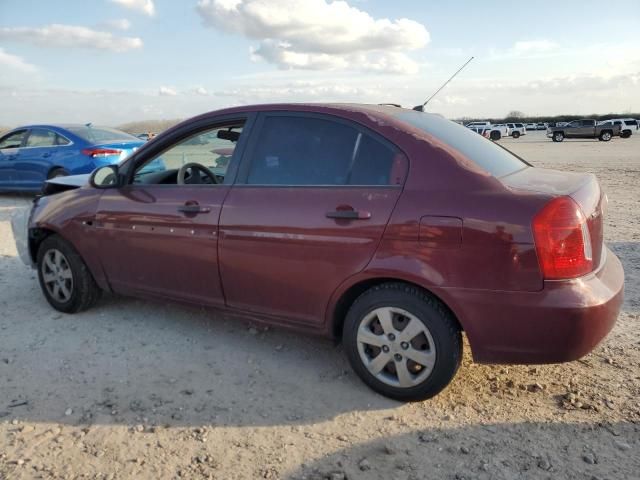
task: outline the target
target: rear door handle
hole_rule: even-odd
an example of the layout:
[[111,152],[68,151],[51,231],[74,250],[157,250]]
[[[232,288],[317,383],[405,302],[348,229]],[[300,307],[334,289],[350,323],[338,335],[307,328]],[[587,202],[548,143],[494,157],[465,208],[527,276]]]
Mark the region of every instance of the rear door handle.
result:
[[178,211],[185,213],[192,214],[205,213],[209,213],[211,209],[207,207],[202,207],[196,203],[197,204],[186,204],[182,206],[178,207]]
[[365,220],[371,218],[371,213],[366,211],[346,210],[337,210],[335,211],[327,212],[326,215],[327,218],[339,219],[356,220]]

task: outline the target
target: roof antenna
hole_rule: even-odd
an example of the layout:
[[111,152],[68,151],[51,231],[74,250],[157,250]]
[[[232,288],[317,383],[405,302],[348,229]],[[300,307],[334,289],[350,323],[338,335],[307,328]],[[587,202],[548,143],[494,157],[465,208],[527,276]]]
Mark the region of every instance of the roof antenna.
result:
[[439,89],[421,105],[413,107],[413,110],[424,112],[425,108],[429,101],[435,97],[444,87],[474,59],[473,55],[469,60],[462,65]]

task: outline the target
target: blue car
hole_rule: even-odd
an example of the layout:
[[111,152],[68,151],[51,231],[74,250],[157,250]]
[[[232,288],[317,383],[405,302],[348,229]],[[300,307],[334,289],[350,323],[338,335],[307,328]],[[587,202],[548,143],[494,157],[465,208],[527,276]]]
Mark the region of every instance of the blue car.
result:
[[111,128],[87,125],[36,125],[19,127],[3,135],[0,139],[0,191],[40,191],[45,180],[61,176],[91,173],[96,168],[103,165],[117,163],[124,159],[145,143],[139,139],[124,132]]

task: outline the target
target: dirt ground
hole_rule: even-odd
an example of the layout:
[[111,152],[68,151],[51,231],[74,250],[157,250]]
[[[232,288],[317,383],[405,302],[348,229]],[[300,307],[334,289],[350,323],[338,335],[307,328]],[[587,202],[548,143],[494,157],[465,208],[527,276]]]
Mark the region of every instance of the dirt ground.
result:
[[109,296],[90,312],[68,317],[52,310],[41,295],[34,273],[17,259],[9,222],[11,211],[29,203],[29,198],[0,194],[0,478],[128,478],[305,479],[508,479],[515,478],[640,479],[640,133],[628,140],[551,142],[539,131],[517,140],[507,139],[501,142],[537,166],[597,173],[610,198],[605,240],[623,261],[626,272],[626,299],[616,327],[599,348],[578,362],[545,366],[490,366],[473,364],[467,344],[464,363],[452,385],[436,398],[421,403],[400,404],[370,392],[350,370],[341,349],[330,342],[281,330],[266,330],[227,319],[216,312]]

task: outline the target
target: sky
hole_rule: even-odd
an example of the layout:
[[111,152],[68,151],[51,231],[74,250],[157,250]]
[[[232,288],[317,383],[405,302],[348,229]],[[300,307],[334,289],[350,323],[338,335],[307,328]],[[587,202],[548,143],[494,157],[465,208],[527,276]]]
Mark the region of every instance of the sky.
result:
[[453,118],[503,117],[514,109],[530,115],[580,114],[640,111],[640,1],[624,2],[624,8],[611,8],[607,2],[582,0],[519,2],[517,9],[512,2],[389,0],[0,0],[0,126],[56,122],[90,122],[115,125],[137,120],[185,118],[210,110],[241,104],[281,102],[337,102],[398,103],[409,107],[422,103],[472,55],[475,59],[427,105],[427,110]]

